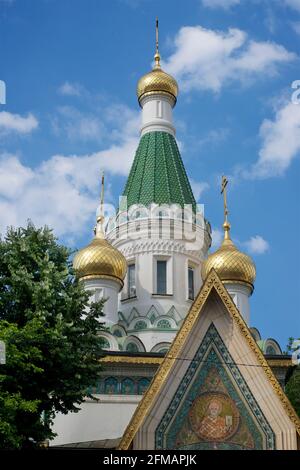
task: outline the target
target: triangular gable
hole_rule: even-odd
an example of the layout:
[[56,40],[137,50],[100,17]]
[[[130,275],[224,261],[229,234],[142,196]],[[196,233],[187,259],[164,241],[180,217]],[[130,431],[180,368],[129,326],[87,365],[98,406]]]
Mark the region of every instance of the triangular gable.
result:
[[[251,367],[241,363],[236,366],[237,371],[252,368],[252,377],[246,376],[251,389],[260,386],[250,382],[257,381],[253,371],[256,366],[257,380],[262,383],[263,393],[269,393],[272,399],[276,401],[276,410],[280,408],[282,415],[276,415],[277,411],[270,417],[270,410],[267,410],[270,420],[274,422],[274,428],[282,421],[291,428],[287,434],[292,434],[296,430],[300,435],[300,421],[289,401],[252,336],[250,331],[229,294],[213,269],[207,278],[175,338],[168,353],[156,374],[150,386],[136,410],[125,432],[119,447],[121,449],[128,449],[139,431],[151,417],[153,423],[156,418],[153,408],[161,401],[165,399],[167,405],[163,415],[165,420],[156,423],[156,448],[164,448],[164,443],[159,441],[160,426],[168,426],[168,420],[165,416],[172,416],[171,403],[176,397],[163,388],[175,383],[178,391],[184,380],[188,385],[190,379],[186,376],[181,377],[182,381],[179,385],[178,374],[180,363],[195,363],[195,356],[186,358],[183,354],[185,348],[193,338],[196,323],[206,316],[205,310],[210,302],[219,302],[235,329],[235,336],[251,355]],[[260,427],[265,431],[265,440],[269,439],[269,444],[263,448],[272,448],[272,437],[268,430],[268,423],[261,422]],[[295,448],[295,435],[291,440],[292,444],[286,443],[287,439],[276,447],[281,448]],[[203,333],[202,343],[212,326],[212,322]],[[257,421],[260,413],[259,407],[255,405],[257,410]],[[212,355],[217,353],[217,348],[211,351]],[[244,392],[247,396],[247,383]],[[169,395],[167,403],[165,396]],[[239,381],[234,377],[237,383]],[[186,369],[185,374],[189,371]]]
[[[179,446],[180,450],[223,449],[240,449],[275,450],[275,436],[261,409],[229,352],[226,347],[214,324],[211,323],[194,357],[184,375],[155,432],[155,449],[173,449]],[[224,417],[216,418],[218,426],[214,427],[208,411],[210,402],[218,408],[222,408]],[[255,410],[255,419],[249,412],[248,408]],[[226,371],[226,364],[231,371]]]

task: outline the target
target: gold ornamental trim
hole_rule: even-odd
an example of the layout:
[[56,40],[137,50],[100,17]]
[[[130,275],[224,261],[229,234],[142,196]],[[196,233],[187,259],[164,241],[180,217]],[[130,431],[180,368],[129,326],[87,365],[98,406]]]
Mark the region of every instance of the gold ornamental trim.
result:
[[177,101],[177,100],[176,96],[172,93],[167,91],[154,91],[156,90],[152,91],[145,92],[138,98],[140,106],[141,106],[140,102],[146,97],[148,96],[159,95],[157,94],[166,96],[171,99],[173,103],[173,108]]
[[123,288],[124,283],[123,280],[118,277],[113,275],[101,274],[89,274],[91,275],[86,275],[79,278],[80,281],[83,281],[93,279],[103,279],[114,280],[120,284]]
[[110,363],[117,363],[138,364],[145,364],[154,365],[159,364],[159,365],[163,362],[164,358],[162,357],[154,358],[156,357],[140,357],[120,356],[108,355],[101,359],[101,362]]
[[293,365],[291,358],[286,358],[288,359],[279,359],[281,360],[271,359],[267,360],[268,363],[270,367],[289,367]]
[[[109,363],[121,363],[138,364],[159,365],[163,363],[164,357],[141,357],[125,356],[111,355],[107,355],[99,361]],[[290,357],[285,359],[278,359],[280,360],[272,359],[268,359],[267,362],[270,367],[289,367],[293,365]]]
[[300,420],[272,371],[262,352],[256,343],[249,329],[230,296],[214,269],[212,269],[209,274],[188,313],[172,344],[167,356],[166,356],[139,404],[134,413],[126,429],[118,448],[120,450],[127,450],[130,446],[139,428],[142,424],[148,414],[154,400],[159,394],[171,370],[172,366],[176,360],[184,346],[190,332],[193,328],[196,321],[201,313],[213,287],[223,302],[227,310],[238,326],[241,333],[256,356],[259,363],[264,370],[269,381],[274,391],[280,400],[287,414],[294,425],[300,436]]
[[250,288],[251,288],[251,294],[253,293],[254,289],[254,285],[251,283],[247,281],[243,281],[234,279],[222,279],[222,282],[225,284],[237,284],[246,286]]

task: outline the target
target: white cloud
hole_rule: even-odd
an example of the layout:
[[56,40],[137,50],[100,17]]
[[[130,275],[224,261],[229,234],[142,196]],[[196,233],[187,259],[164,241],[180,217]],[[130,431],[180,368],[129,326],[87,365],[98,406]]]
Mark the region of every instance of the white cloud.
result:
[[224,237],[224,232],[219,229],[212,229],[212,242],[211,249],[214,250],[218,249],[220,246]]
[[300,12],[300,0],[284,0],[286,5]]
[[51,119],[52,127],[56,135],[62,134],[70,140],[93,141],[101,141],[106,135],[106,129],[103,121],[93,114],[86,112],[82,112],[71,106],[62,106],[57,109],[57,114]]
[[300,21],[296,21],[298,22],[292,22],[292,26],[295,32],[300,35]]
[[25,185],[31,180],[33,175],[33,171],[29,168],[23,166],[17,156],[10,154],[5,153],[1,155],[0,166],[0,198],[3,196],[10,199],[15,197],[19,197],[20,194],[22,194]]
[[0,134],[16,133],[21,134],[27,134],[35,130],[38,126],[38,121],[34,115],[30,113],[24,117],[18,114],[13,114],[9,112],[3,111],[0,114]]
[[[221,8],[225,10],[229,10],[232,7],[239,5],[241,5],[241,0],[201,0],[202,5],[205,7],[213,9]],[[285,5],[300,12],[300,0],[279,0],[278,3],[282,5]],[[252,3],[256,4],[259,2],[256,0],[248,1],[248,3]],[[260,3],[267,3],[270,1],[268,0],[261,0]],[[243,3],[247,1],[243,0]]]
[[199,201],[204,191],[208,190],[210,186],[209,185],[207,182],[199,182],[194,180],[190,178],[190,182],[194,196],[196,201]]
[[76,83],[71,83],[67,81],[59,87],[58,91],[61,95],[70,96],[81,96],[82,92],[83,92],[83,88],[80,84]]
[[259,235],[257,235],[252,237],[246,242],[244,244],[249,252],[252,254],[262,254],[266,253],[269,249],[269,243],[262,237]]
[[281,175],[285,172],[292,162],[300,153],[300,104],[295,104],[291,101],[287,101],[280,105],[276,112],[273,120],[265,119],[260,128],[260,136],[262,140],[262,144],[260,149],[258,162],[252,168],[250,172],[246,176],[251,177],[264,178]]
[[215,145],[224,142],[228,137],[230,133],[230,129],[228,128],[216,128],[218,129],[213,129],[209,131],[205,137],[199,139],[198,141],[198,145],[202,146],[203,145],[210,144]]
[[27,219],[31,219],[37,226],[47,224],[55,229],[56,234],[60,236],[81,235],[86,231],[90,217],[96,210],[99,191],[100,171],[103,170],[111,174],[127,176],[138,143],[135,138],[130,137],[118,146],[114,145],[106,150],[89,155],[77,156],[63,156],[57,155],[42,163],[39,167],[32,169],[22,164],[18,156],[5,154],[0,157],[0,232],[4,233],[8,225],[24,225]]
[[218,8],[229,9],[233,6],[240,4],[240,0],[202,0],[202,5],[209,8],[214,9]]
[[200,26],[187,26],[180,29],[174,40],[175,51],[164,64],[165,69],[179,80],[180,87],[185,91],[198,90],[210,90],[218,93],[224,86],[234,82],[246,83],[256,78],[276,75],[279,65],[296,59],[296,54],[287,51],[284,47],[273,42],[259,42],[249,39],[246,33],[239,29],[231,28],[226,32],[207,29]]
[[[24,165],[18,155],[6,154],[0,155],[0,233],[4,233],[8,225],[24,225],[29,218],[38,226],[46,224],[55,229],[56,234],[60,236],[77,238],[84,234],[90,226],[90,219],[96,209],[99,196],[100,172],[104,170],[106,174],[124,176],[128,174],[138,143],[137,129],[138,125],[137,113],[122,105],[113,105],[107,115],[104,125],[106,133],[111,121],[115,121],[110,136],[106,138],[107,148],[90,154],[82,155],[54,155],[50,158],[41,162],[38,167],[34,168]],[[86,131],[77,123],[77,130],[85,137]],[[106,186],[106,196],[109,191],[109,177]]]
[[[249,241],[244,242],[240,242],[236,239],[237,245],[241,245],[245,247],[249,253],[257,255],[266,253],[270,247],[268,242],[260,235],[250,237]],[[221,246],[224,236],[224,232],[219,229],[212,229],[212,242],[211,251],[215,251]]]
[[51,118],[52,129],[56,135],[60,135],[67,136],[70,141],[77,141],[112,142],[117,142],[123,139],[123,135],[130,136],[137,136],[139,127],[140,115],[137,111],[134,111],[124,105],[116,104],[112,104],[108,107],[102,107],[98,112],[92,111],[80,111],[76,108],[72,106],[62,106],[57,109],[57,113]]

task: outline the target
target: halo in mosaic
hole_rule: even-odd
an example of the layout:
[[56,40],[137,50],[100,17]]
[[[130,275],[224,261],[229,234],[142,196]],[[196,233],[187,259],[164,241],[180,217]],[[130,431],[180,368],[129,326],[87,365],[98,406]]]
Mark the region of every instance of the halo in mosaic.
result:
[[236,449],[240,450],[269,449],[275,449],[275,437],[271,428],[219,334],[216,328],[212,322],[200,346],[184,376],[170,404],[160,422],[155,433],[155,449],[162,449],[198,450],[202,449]]

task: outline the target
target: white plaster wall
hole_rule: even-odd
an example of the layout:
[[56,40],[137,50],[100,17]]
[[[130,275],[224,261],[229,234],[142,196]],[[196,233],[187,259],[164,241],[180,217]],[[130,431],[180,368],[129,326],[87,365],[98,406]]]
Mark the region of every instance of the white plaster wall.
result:
[[118,438],[122,436],[142,396],[133,395],[129,396],[117,395],[110,397],[106,395],[94,395],[102,401],[99,403],[89,400],[80,405],[82,410],[77,413],[70,413],[66,415],[61,414],[57,414],[54,422],[53,431],[58,434],[56,438],[50,442],[50,446],[58,445],[96,440],[100,440]]
[[[187,224],[184,233],[180,229],[182,221],[175,220],[170,231],[170,220],[162,221],[147,218],[133,222],[128,222],[118,227],[118,238],[114,230],[106,235],[114,246],[122,252],[128,263],[135,263],[136,268],[136,297],[128,300],[127,281],[125,277],[125,286],[119,297],[119,309],[128,321],[132,320],[132,308],[136,309],[140,317],[145,317],[152,305],[156,308],[159,315],[166,315],[173,306],[179,314],[179,320],[185,317],[192,303],[188,298],[188,266],[192,265],[194,269],[194,295],[196,296],[202,284],[201,273],[201,264],[208,250],[210,238],[207,232],[203,227]],[[171,342],[177,332],[163,333],[149,331],[145,333],[139,332],[133,333],[140,338],[145,345],[146,351],[150,351],[155,345],[161,342]],[[167,260],[167,295],[156,295],[156,262],[159,258]],[[149,236],[149,223],[151,227],[151,232]]]
[[84,286],[86,290],[91,291],[95,291],[95,293],[91,299],[92,301],[99,300],[102,296],[108,300],[104,304],[103,312],[105,316],[104,319],[107,326],[117,323],[118,319],[118,295],[120,288],[120,284],[112,279],[102,279],[89,279],[84,282]]
[[[153,246],[153,252],[141,252],[129,257],[128,261],[135,260],[136,270],[136,292],[137,298],[120,303],[120,309],[127,319],[129,318],[132,308],[135,307],[141,315],[145,316],[152,305],[156,307],[159,313],[162,315],[168,312],[173,305],[183,319],[190,305],[187,296],[187,261],[192,258],[198,267],[200,266],[200,260],[190,256],[186,253],[174,252],[170,249],[155,250]],[[156,259],[166,259],[170,266],[170,271],[167,275],[167,296],[155,294],[156,290],[155,275]],[[200,278],[195,279],[195,292],[198,292],[200,285]],[[200,272],[200,268],[196,270]]]
[[145,331],[139,331],[134,333],[135,337],[136,336],[141,340],[145,347],[146,351],[151,351],[155,345],[162,343],[171,343],[176,335],[178,331],[159,331],[151,330],[152,329]]
[[232,296],[235,303],[239,311],[243,317],[248,326],[250,325],[250,304],[249,299],[251,295],[251,288],[245,285],[241,284],[234,284],[226,283],[226,288],[231,296]]
[[149,132],[160,131],[167,132],[175,136],[175,129],[173,125],[172,108],[172,100],[165,95],[159,94],[160,93],[143,98],[141,102],[142,110],[142,117],[141,136]]

